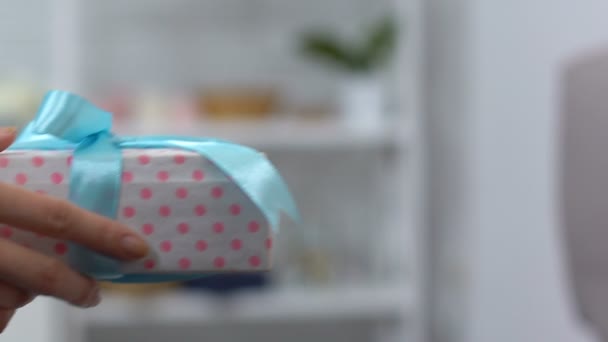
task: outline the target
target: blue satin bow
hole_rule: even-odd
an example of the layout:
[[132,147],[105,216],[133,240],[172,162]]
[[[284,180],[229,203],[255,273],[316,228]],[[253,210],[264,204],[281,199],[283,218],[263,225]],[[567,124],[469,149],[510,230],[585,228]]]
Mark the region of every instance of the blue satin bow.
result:
[[[215,139],[202,139],[171,136],[143,137],[117,137],[111,133],[112,115],[98,108],[79,96],[63,91],[50,91],[45,97],[35,119],[26,126],[9,150],[74,150],[70,179],[69,200],[83,208],[114,219],[117,213],[120,194],[122,167],[122,149],[157,148],[174,148],[196,152],[210,160],[236,184],[252,201],[259,208],[274,230],[278,229],[280,215],[282,211],[295,220],[299,219],[296,206],[286,185],[272,164],[260,153],[247,147]],[[119,261],[95,253],[81,246],[72,244],[69,254],[71,264],[80,271],[96,278],[116,282],[148,282],[185,280],[201,276],[193,276],[130,274],[124,275],[119,272]]]

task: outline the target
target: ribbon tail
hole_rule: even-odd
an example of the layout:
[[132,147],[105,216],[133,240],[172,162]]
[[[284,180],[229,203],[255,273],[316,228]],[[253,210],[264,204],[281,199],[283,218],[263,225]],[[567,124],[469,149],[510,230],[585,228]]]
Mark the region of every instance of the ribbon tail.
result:
[[223,171],[228,174],[261,210],[273,227],[279,227],[281,211],[287,214],[293,221],[299,221],[299,215],[294,201],[285,182],[279,173],[263,154],[244,146],[213,144],[213,145],[200,148],[198,152],[208,157]]
[[143,138],[129,137],[124,139],[119,143],[122,148],[172,148],[190,150],[206,157],[212,162],[223,172],[234,181],[237,186],[245,193],[262,212],[275,232],[280,222],[280,214],[283,212],[294,221],[298,222],[300,218],[296,205],[285,182],[279,173],[266,157],[262,153],[244,146],[218,140],[204,140],[188,138],[166,137],[147,137]]

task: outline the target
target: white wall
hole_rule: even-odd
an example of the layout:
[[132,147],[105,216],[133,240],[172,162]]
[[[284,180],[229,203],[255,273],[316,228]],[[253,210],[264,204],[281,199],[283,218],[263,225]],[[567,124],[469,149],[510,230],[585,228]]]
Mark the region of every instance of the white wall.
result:
[[[556,207],[555,132],[559,68],[563,59],[582,49],[608,42],[608,3],[601,0],[568,1],[564,0],[515,0],[507,1],[463,0],[464,12],[454,12],[462,18],[460,22],[431,20],[430,26],[453,25],[444,29],[443,42],[461,42],[439,49],[444,55],[466,56],[467,64],[462,71],[469,77],[450,75],[439,77],[435,84],[443,84],[443,90],[431,89],[431,101],[445,101],[455,103],[454,107],[437,108],[429,114],[437,120],[432,131],[435,140],[447,144],[453,139],[456,145],[435,148],[444,157],[434,166],[445,170],[439,181],[449,183],[446,202],[436,206],[432,214],[440,216],[435,227],[442,233],[440,240],[447,245],[446,238],[460,235],[470,242],[466,246],[471,274],[467,305],[452,309],[460,312],[466,324],[462,339],[468,342],[535,341],[591,341],[574,313],[572,295],[568,290]],[[431,69],[456,67],[449,57],[442,57]],[[463,130],[471,134],[451,133],[445,127],[455,122],[455,130]],[[454,6],[452,0],[430,1],[447,7]],[[433,193],[442,197],[441,187]]]
[[466,140],[470,133],[470,125],[471,117],[469,108],[470,96],[469,82],[468,61],[471,54],[469,25],[470,17],[468,0],[428,0],[426,9],[427,57],[426,83],[427,92],[426,101],[429,152],[429,172],[430,214],[428,218],[431,228],[431,240],[433,244],[432,263],[436,266],[431,274],[433,289],[430,299],[433,316],[431,334],[434,341],[460,341],[463,334],[462,316],[467,304],[467,289],[470,285],[467,267],[466,250],[469,205],[471,201],[466,199],[470,188],[467,177],[469,173],[471,152],[466,147]]
[[48,80],[48,71],[51,61],[47,53],[49,39],[47,35],[49,24],[48,18],[49,2],[38,0],[15,1],[5,0],[0,0],[0,5],[3,10],[0,13],[0,42],[2,49],[0,56],[0,77],[13,77],[24,72],[29,76],[40,79],[44,82]]

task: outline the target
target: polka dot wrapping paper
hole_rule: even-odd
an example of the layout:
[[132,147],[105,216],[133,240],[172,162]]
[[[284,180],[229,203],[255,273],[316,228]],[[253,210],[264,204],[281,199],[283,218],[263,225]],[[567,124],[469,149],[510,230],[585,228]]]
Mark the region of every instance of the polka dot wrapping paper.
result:
[[[272,231],[263,214],[245,194],[209,160],[197,153],[174,149],[123,149],[123,169],[118,220],[140,233],[148,242],[152,250],[146,259],[121,265],[121,271],[125,274],[139,274],[152,273],[163,274],[221,272],[240,272],[269,270],[271,265]],[[0,157],[0,181],[21,185],[35,192],[67,199],[69,192],[71,151],[36,151],[5,151]],[[68,262],[67,257],[69,246],[66,242],[7,226],[0,226],[0,237],[13,240],[17,243]]]

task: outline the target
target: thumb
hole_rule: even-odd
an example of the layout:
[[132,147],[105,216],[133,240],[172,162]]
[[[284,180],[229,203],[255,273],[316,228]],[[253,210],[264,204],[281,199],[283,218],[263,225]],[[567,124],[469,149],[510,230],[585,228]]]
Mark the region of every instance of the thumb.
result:
[[0,127],[0,151],[2,151],[6,149],[13,143],[15,139],[17,134],[17,130],[13,127]]

